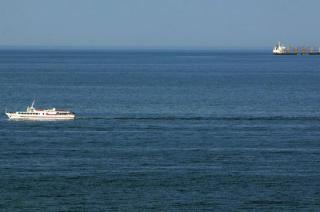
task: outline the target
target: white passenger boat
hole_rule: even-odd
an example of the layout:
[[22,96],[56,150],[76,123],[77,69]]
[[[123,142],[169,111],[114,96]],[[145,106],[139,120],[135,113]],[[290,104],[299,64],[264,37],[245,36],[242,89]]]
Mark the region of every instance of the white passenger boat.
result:
[[27,107],[26,111],[11,112],[7,112],[5,113],[10,120],[36,120],[34,121],[41,120],[49,120],[71,120],[75,119],[75,115],[76,114],[71,111],[62,110],[54,108],[50,109],[38,109],[34,108],[34,104],[35,102],[33,101],[32,105]]

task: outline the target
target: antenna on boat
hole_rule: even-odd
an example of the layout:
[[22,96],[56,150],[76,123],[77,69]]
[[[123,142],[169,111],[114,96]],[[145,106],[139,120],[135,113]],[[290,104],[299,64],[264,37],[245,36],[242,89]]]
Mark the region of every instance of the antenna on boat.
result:
[[31,106],[32,109],[34,107],[35,101],[34,99]]

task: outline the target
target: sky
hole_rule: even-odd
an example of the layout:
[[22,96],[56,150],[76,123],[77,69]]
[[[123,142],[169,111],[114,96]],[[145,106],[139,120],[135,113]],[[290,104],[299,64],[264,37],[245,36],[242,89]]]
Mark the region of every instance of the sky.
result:
[[213,48],[258,48],[271,47],[279,41],[296,46],[306,45],[313,46],[320,46],[320,31],[319,22],[320,0],[314,0],[0,0],[0,47],[47,47],[52,48],[59,47],[82,48],[200,48],[208,49]]

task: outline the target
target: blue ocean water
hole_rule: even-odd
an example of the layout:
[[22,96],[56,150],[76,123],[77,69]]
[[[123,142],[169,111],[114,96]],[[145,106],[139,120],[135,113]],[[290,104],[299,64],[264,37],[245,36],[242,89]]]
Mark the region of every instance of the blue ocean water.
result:
[[233,210],[320,210],[320,58],[316,56],[273,56],[267,51],[150,51],[121,50],[107,51],[71,50],[1,50],[0,55],[0,110],[24,110],[35,98],[37,107],[51,107],[71,109],[78,115],[77,120],[64,122],[24,122],[10,121],[2,114],[0,120],[0,209],[7,211],[104,211],[108,210],[133,211],[149,210],[160,211]]

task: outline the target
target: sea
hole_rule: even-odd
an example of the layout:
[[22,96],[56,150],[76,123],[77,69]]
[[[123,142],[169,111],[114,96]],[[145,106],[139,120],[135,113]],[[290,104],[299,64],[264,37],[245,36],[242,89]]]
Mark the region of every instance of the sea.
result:
[[[11,49],[0,51],[0,145],[0,211],[7,211],[310,211],[320,211],[320,56],[273,56],[269,50],[122,50]],[[5,116],[4,111],[23,111],[34,99],[38,108],[62,108],[74,111],[78,117],[73,121],[9,121]]]

